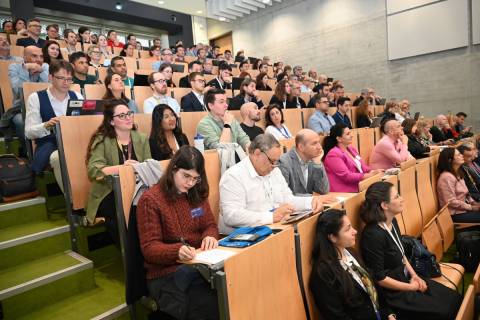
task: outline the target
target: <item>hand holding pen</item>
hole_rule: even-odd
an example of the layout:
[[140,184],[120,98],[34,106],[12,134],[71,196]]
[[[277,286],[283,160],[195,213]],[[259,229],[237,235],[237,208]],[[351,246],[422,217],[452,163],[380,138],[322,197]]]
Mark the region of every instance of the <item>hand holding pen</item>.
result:
[[179,260],[183,261],[187,261],[191,260],[195,257],[196,253],[196,250],[187,243],[183,237],[182,238],[181,236],[180,241],[183,245],[180,248],[178,254]]

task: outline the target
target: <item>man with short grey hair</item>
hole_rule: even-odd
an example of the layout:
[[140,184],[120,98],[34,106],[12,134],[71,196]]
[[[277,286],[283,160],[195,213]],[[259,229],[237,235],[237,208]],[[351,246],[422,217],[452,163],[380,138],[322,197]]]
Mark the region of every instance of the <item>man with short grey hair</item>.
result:
[[278,168],[279,159],[282,153],[282,147],[272,134],[259,134],[248,147],[248,156],[225,172],[220,181],[220,205],[219,228],[221,233],[230,234],[235,227],[256,226],[271,224],[287,219],[292,212],[303,210],[311,210],[316,213],[324,209],[320,197],[302,197],[294,196],[281,172]]
[[297,134],[295,138],[295,147],[280,157],[280,169],[289,187],[295,195],[301,195],[317,193],[326,194],[329,192],[329,181],[321,160],[323,153],[319,135],[311,129],[302,129]]
[[164,63],[167,63],[172,64],[174,60],[173,54],[170,48],[165,48],[161,50],[161,60],[157,61],[152,64],[152,68],[154,71],[158,71],[160,66]]

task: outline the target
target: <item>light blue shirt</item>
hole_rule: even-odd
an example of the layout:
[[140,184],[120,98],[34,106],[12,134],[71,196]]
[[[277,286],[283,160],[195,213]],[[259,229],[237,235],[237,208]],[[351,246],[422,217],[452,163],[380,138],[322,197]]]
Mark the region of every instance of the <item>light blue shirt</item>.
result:
[[308,122],[308,127],[318,133],[329,133],[331,127],[335,124],[335,120],[329,115],[317,110],[312,115],[309,119]]
[[13,97],[13,107],[20,107],[23,103],[23,99],[22,95],[24,82],[41,82],[48,83],[49,68],[49,64],[43,63],[42,68],[42,72],[37,74],[31,74],[25,67],[23,63],[14,63],[10,64],[8,69],[10,82],[12,87]]
[[144,101],[143,108],[143,112],[146,113],[153,113],[154,108],[159,104],[166,104],[172,108],[175,113],[179,116],[180,116],[180,107],[177,101],[174,99],[168,96],[160,96],[152,95],[154,96],[150,97]]
[[152,62],[152,68],[154,71],[158,71],[160,67],[164,62],[165,61],[159,60],[157,62],[156,60],[153,64]]

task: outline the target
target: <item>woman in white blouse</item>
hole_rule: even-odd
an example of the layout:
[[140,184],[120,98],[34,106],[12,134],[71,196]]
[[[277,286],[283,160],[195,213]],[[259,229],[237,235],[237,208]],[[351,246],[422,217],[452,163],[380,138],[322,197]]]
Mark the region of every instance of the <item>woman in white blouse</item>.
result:
[[287,127],[283,124],[284,122],[284,116],[281,108],[276,104],[270,104],[267,108],[265,115],[266,128],[265,132],[271,134],[278,140],[282,140],[294,138],[290,132]]

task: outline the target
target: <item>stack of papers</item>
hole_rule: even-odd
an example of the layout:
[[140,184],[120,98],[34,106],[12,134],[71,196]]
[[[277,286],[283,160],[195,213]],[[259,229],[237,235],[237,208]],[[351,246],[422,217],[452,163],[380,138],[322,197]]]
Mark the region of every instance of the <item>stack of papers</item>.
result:
[[211,265],[216,264],[223,261],[236,254],[236,252],[220,249],[211,249],[213,250],[204,251],[197,253],[197,254],[194,259],[195,262],[207,264]]

